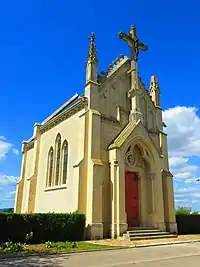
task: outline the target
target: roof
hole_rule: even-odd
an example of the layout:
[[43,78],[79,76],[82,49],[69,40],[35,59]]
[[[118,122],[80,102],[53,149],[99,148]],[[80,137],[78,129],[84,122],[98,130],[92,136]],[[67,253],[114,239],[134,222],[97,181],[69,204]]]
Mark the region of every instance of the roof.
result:
[[42,126],[45,125],[51,121],[65,112],[69,110],[79,103],[81,102],[81,97],[77,94],[76,94],[66,102],[58,109],[48,117],[41,123]]

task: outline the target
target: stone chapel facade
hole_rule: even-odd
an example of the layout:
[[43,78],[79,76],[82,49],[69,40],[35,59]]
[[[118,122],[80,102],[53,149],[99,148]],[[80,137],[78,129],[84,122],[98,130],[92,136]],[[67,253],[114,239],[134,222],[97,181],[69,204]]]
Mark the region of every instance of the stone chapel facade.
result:
[[94,33],[90,37],[90,44],[86,67],[86,76],[85,91],[83,95],[75,95],[55,112],[42,122],[34,125],[33,135],[29,140],[22,143],[22,163],[20,179],[17,184],[15,207],[15,212],[20,213],[71,212],[78,210],[86,214],[86,235],[90,238],[119,237],[131,227],[153,227],[173,233],[177,232],[175,213],[172,175],[169,170],[168,157],[167,136],[163,130],[162,109],[160,105],[160,89],[156,76],[151,77],[149,90],[147,90],[137,72],[137,59],[139,50],[146,50],[147,47],[138,40],[135,28],[132,27],[129,36],[120,32],[119,37],[128,43],[131,48],[131,58],[121,55],[109,66],[109,70],[98,75],[98,62],[96,52]]

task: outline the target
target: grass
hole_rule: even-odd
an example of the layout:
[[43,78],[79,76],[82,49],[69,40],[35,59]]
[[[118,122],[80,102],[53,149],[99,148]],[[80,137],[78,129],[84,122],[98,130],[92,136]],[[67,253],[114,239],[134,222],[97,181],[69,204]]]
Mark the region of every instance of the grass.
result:
[[24,247],[23,251],[15,252],[8,250],[3,250],[0,246],[0,258],[1,256],[10,255],[17,255],[36,254],[47,254],[63,252],[70,252],[89,251],[96,250],[107,249],[115,247],[121,247],[119,246],[107,245],[99,244],[95,244],[82,241],[80,241],[75,243],[77,247],[74,247],[74,243],[68,242],[49,242],[47,243],[51,243],[48,248],[45,244],[40,244],[24,245]]
[[39,244],[25,245],[23,246],[23,250],[18,252],[14,252],[8,249],[2,249],[0,246],[0,257],[2,256],[15,255],[38,254],[38,255],[43,254],[50,254],[64,252],[70,252],[89,251],[105,249],[116,248],[127,246],[143,244],[148,244],[164,242],[180,241],[195,240],[200,240],[200,236],[199,234],[197,235],[182,235],[175,238],[160,239],[135,241],[122,240],[112,239],[107,239],[95,241],[80,241],[75,243],[71,242],[47,242],[44,244]]

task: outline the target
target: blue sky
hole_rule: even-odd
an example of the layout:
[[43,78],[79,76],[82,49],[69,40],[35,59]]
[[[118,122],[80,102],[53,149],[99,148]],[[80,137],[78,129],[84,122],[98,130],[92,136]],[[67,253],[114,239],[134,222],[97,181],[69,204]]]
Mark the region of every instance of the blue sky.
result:
[[160,82],[162,104],[164,111],[164,117],[167,127],[171,169],[175,176],[174,181],[176,205],[191,205],[195,210],[200,210],[200,184],[195,181],[200,175],[200,114],[198,109],[200,105],[199,91],[200,87],[199,71],[200,53],[200,37],[199,33],[200,21],[200,2],[196,0],[186,1],[170,1],[147,0],[133,1],[129,0],[75,1],[54,0],[14,1],[1,1],[0,8],[0,139],[0,207],[12,207],[15,193],[15,183],[20,174],[21,154],[21,141],[31,138],[34,122],[40,122],[61,105],[76,92],[82,93],[84,89],[85,75],[85,63],[88,47],[88,36],[93,30],[96,34],[96,40],[99,62],[99,70],[106,70],[108,66],[115,58],[121,54],[129,55],[129,50],[125,43],[117,39],[117,33],[122,30],[127,32],[131,24],[136,24],[138,35],[142,41],[148,45],[150,51],[140,54],[139,65],[139,73],[147,87],[151,75],[157,75]]

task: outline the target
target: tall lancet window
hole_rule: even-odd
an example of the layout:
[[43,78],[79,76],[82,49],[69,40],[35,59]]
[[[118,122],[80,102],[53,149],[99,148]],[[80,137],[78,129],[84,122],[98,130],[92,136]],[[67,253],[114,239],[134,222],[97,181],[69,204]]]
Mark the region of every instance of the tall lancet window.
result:
[[61,150],[61,137],[59,133],[56,139],[56,164],[55,179],[55,186],[59,185],[59,178],[60,170],[60,166],[61,154],[60,156]]
[[53,158],[54,154],[53,152],[53,148],[51,147],[48,154],[47,170],[47,180],[46,185],[47,187],[51,187],[52,186],[53,178]]
[[66,140],[65,140],[63,144],[63,164],[62,179],[62,184],[66,184],[67,178],[68,162],[68,144]]

